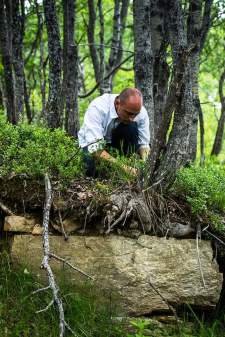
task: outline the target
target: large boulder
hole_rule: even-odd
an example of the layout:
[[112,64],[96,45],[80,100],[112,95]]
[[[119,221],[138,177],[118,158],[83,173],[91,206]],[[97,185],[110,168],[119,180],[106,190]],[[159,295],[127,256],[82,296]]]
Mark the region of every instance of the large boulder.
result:
[[[100,236],[96,237],[71,236],[66,243],[62,237],[56,236],[50,236],[51,251],[67,259],[73,264],[94,277],[96,283],[104,289],[109,289],[115,291],[119,297],[122,306],[128,314],[141,315],[157,311],[168,310],[168,306],[159,295],[157,291],[172,305],[180,305],[186,303],[209,308],[214,307],[218,300],[222,286],[222,275],[219,271],[217,263],[213,258],[213,254],[210,242],[204,241],[199,242],[199,259],[195,240],[183,240],[160,238],[146,235],[140,236],[137,240],[119,236],[112,235],[107,237]],[[12,249],[13,258],[27,264],[28,269],[40,273],[40,267],[42,256],[42,238],[29,235],[15,235]],[[59,268],[59,262],[52,262],[53,268]],[[72,279],[76,279],[73,275]],[[199,261],[201,265],[200,270]]]

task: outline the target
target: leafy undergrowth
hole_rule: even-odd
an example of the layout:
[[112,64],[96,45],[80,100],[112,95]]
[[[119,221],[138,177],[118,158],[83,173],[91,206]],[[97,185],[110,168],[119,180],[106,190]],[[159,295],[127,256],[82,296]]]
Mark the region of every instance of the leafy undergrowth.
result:
[[[30,177],[37,178],[42,177],[47,171],[54,180],[60,180],[68,182],[84,175],[84,167],[82,151],[79,149],[77,141],[67,135],[63,130],[59,129],[52,130],[34,125],[21,124],[17,126],[6,123],[0,116],[0,146],[1,150],[0,157],[0,177],[7,177],[13,174],[18,175],[25,174]],[[138,168],[142,165],[134,156],[130,158],[121,157],[116,154],[117,158],[117,162],[112,164],[107,163],[102,160],[97,163],[97,170],[102,179],[108,180],[108,184],[113,186],[121,183],[121,181],[126,182],[132,180],[132,176],[124,172],[121,165],[131,165]]]
[[[110,294],[104,295],[103,289],[98,289],[89,283],[83,283],[77,282],[73,285],[62,271],[58,277],[62,297],[64,305],[65,316],[71,327],[76,333],[78,337],[174,337],[179,336],[177,326],[174,321],[168,324],[163,324],[154,319],[115,319],[121,311],[117,304],[118,299]],[[52,306],[48,311],[36,314],[36,311],[46,307],[52,299],[50,291],[36,294],[31,293],[44,285],[24,267],[20,265],[16,266],[12,265],[7,254],[3,253],[0,256],[0,337],[58,337],[59,333],[58,326],[58,316],[56,310]],[[212,326],[208,326],[195,317],[194,322],[180,321],[179,327],[181,337],[224,337],[223,327],[222,322],[215,321]],[[72,336],[67,330],[66,336]]]
[[178,173],[173,189],[177,194],[182,196],[187,202],[190,205],[192,214],[198,217],[199,219],[204,218],[207,222],[212,224],[217,231],[221,232],[225,232],[225,166],[214,161],[209,161],[203,167],[193,166],[181,169]]

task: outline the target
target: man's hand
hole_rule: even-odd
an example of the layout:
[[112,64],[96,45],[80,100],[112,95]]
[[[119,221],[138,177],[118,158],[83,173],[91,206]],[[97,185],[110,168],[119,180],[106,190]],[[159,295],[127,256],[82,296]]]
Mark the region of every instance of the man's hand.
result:
[[[104,151],[99,151],[94,153],[94,156],[98,158],[101,158],[110,162],[113,163],[117,162],[116,158],[115,158],[109,154],[106,150],[102,150]],[[121,166],[123,170],[127,173],[132,175],[135,176],[138,174],[138,170],[134,168],[124,164],[121,165]]]
[[144,160],[144,161],[148,158],[150,151],[149,147],[141,147],[138,151],[139,154],[142,160]]

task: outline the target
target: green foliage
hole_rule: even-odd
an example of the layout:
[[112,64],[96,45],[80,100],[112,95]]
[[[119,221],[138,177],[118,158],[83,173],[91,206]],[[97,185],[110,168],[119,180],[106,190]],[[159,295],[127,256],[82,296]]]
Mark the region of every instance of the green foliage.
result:
[[[25,267],[20,266],[16,268],[11,266],[8,255],[2,254],[0,257],[0,337],[47,337],[59,337],[59,323],[57,310],[53,306],[47,311],[42,313],[36,314],[37,311],[47,306],[52,299],[51,291],[47,291],[37,294],[32,294],[32,292],[43,286]],[[111,303],[110,298],[103,295],[102,290],[96,289],[93,285],[85,284],[84,280],[81,286],[78,281],[76,286],[62,277],[59,281],[65,312],[65,316],[67,321],[79,337],[123,337],[125,334],[120,323],[113,323],[111,317],[116,314],[112,308],[116,306]],[[72,336],[67,330],[66,336]]]
[[56,176],[60,178],[67,178],[69,179],[77,177],[81,172],[82,163],[81,154],[77,144],[73,139],[69,137],[61,130],[57,129],[53,131],[46,128],[22,124],[18,126],[14,126],[0,119],[0,146],[1,150],[0,159],[0,176],[6,176],[13,173],[18,174],[25,174],[36,177],[42,176],[45,172],[49,172],[52,176]]
[[[146,320],[142,319],[139,319],[131,321],[131,325],[136,329],[136,333],[135,333],[134,337],[147,337],[144,334],[145,329],[149,326],[149,322]],[[133,335],[128,334],[127,337],[132,337]]]
[[183,168],[178,172],[177,179],[175,183],[176,189],[181,192],[185,195],[192,208],[193,213],[200,213],[205,211],[208,209],[212,209],[220,211],[225,211],[225,167],[221,165],[208,164],[203,167],[194,166],[187,168]]
[[[69,275],[64,268],[57,274],[57,281],[60,287],[62,299],[64,304],[65,316],[67,321],[79,337],[143,337],[147,336],[158,337],[175,337],[179,335],[176,324],[172,323],[168,324],[163,324],[155,320],[149,319],[132,319],[130,324],[135,332],[131,334],[126,332],[127,326],[127,319],[125,324],[111,318],[118,316],[118,307],[116,304],[117,298],[107,294],[84,280],[71,284]],[[51,291],[47,291],[36,294],[31,294],[36,290],[45,286],[37,276],[32,275],[26,266],[18,265],[12,265],[9,256],[3,252],[0,256],[0,337],[47,337],[58,337],[59,333],[59,323],[57,310],[54,306],[50,307],[48,311],[36,314],[37,311],[47,306],[52,299]],[[225,337],[223,330],[222,322],[216,321],[210,326],[199,320],[197,316],[195,318],[195,324],[183,321],[180,325],[181,337]],[[72,336],[67,330],[66,336]]]
[[224,227],[221,223],[221,216],[216,214],[216,212],[225,212],[225,166],[217,164],[211,161],[207,163],[204,167],[194,166],[186,168],[182,168],[178,173],[176,181],[174,187],[177,193],[183,195],[186,199],[190,205],[193,214],[207,214],[210,219],[218,230],[224,229]]

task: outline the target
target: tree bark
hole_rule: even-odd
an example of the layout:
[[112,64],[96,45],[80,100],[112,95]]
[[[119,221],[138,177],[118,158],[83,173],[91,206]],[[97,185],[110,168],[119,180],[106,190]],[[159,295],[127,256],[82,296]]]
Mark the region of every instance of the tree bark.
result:
[[[176,171],[182,166],[195,159],[197,146],[197,124],[199,109],[198,85],[199,57],[209,25],[205,24],[210,17],[210,11],[209,0],[203,11],[202,5],[202,1],[190,1],[189,6],[189,12],[187,22],[180,0],[171,0],[166,2],[164,8],[167,12],[164,16],[167,34],[163,35],[164,43],[167,43],[167,38],[172,50],[173,66],[168,92],[163,109],[163,115],[157,130],[148,164],[149,169],[148,174],[148,184],[158,186],[167,189],[174,180],[176,175]],[[154,6],[157,1],[152,4],[152,23],[154,38],[156,42],[151,44],[157,46],[160,42],[161,33],[162,29],[154,30],[154,20],[160,10],[157,8],[162,6],[162,2],[158,0],[158,7]],[[174,115],[172,130],[166,144],[166,139],[173,111]],[[162,8],[160,18],[163,17]],[[158,18],[157,23],[161,22]],[[155,119],[159,116],[156,114]],[[202,18],[202,11],[204,15]]]
[[77,47],[74,43],[74,33],[75,11],[75,0],[64,0],[64,36],[63,63],[64,77],[63,82],[65,102],[65,127],[68,134],[76,138],[78,133],[79,127],[78,100],[78,52]]
[[153,73],[153,86],[154,108],[154,132],[156,136],[163,119],[164,109],[166,101],[169,81],[169,73],[170,75],[169,67],[167,63],[167,54],[168,38],[166,33],[165,18],[165,6],[164,1],[160,0],[153,0],[151,7],[151,28],[152,48],[154,60]]
[[46,107],[47,121],[49,128],[57,128],[62,125],[61,106],[61,96],[62,92],[61,79],[62,59],[60,41],[60,37],[58,24],[54,0],[44,0],[43,2],[45,21],[47,29],[48,41],[49,65],[49,90],[48,101]]
[[5,4],[4,0],[0,0],[0,14],[1,12],[0,19],[0,48],[2,56],[2,60],[4,71],[4,88],[6,105],[7,115],[7,120],[13,124],[17,124],[17,120],[16,116],[15,107],[13,78],[12,59],[10,52],[11,48],[11,44],[9,38],[11,35],[11,28],[8,24],[7,18],[6,17]]
[[217,155],[221,152],[223,140],[224,131],[225,121],[225,96],[223,92],[225,77],[225,69],[221,75],[219,83],[219,93],[221,105],[221,111],[220,120],[219,118],[217,129],[215,138],[212,150],[211,155]]
[[205,151],[204,132],[205,134],[204,127],[204,121],[203,112],[201,106],[200,100],[198,98],[197,106],[198,104],[199,116],[200,134],[200,165],[202,166],[204,164],[205,158]]
[[151,142],[154,138],[154,111],[153,88],[153,63],[154,65],[153,57],[151,37],[151,13],[150,2],[146,0],[134,0],[134,43],[135,55],[134,59],[135,79],[135,86],[142,92],[143,96],[143,101],[144,105],[147,110],[149,116],[150,124],[150,132]]
[[20,12],[20,0],[13,0],[12,3],[12,33],[13,31],[12,37],[12,50],[13,64],[15,83],[15,98],[16,114],[16,118],[17,122],[21,119],[23,111],[24,103],[24,72],[23,49],[23,29],[22,16]]

